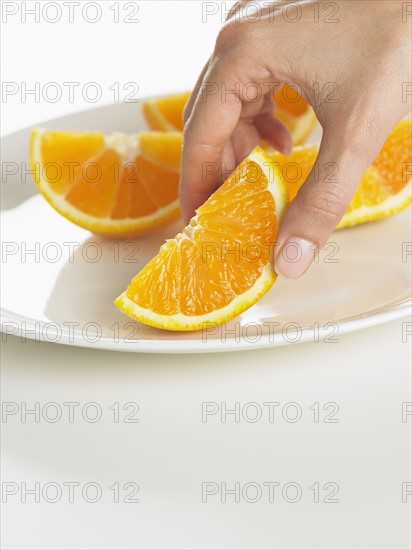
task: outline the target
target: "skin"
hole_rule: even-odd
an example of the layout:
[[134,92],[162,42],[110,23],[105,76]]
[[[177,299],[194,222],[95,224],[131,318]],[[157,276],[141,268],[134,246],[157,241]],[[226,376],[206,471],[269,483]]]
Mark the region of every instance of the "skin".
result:
[[[264,138],[280,151],[287,153],[291,147],[291,138],[287,129],[273,117],[272,91],[282,82],[293,83],[312,106],[323,129],[323,136],[316,165],[282,219],[275,251],[276,269],[283,276],[295,278],[303,274],[312,262],[315,248],[321,249],[342,217],[364,172],[377,155],[391,129],[411,110],[411,96],[405,97],[405,83],[412,83],[411,36],[412,14],[407,15],[402,1],[339,0],[334,2],[299,0],[286,12],[288,1],[278,0],[274,3],[266,1],[241,1],[234,6],[218,37],[212,54],[200,76],[184,112],[184,136],[180,190],[182,211],[186,222],[192,217],[195,209],[204,202],[243,158]],[[288,265],[282,253],[289,242],[296,242],[303,252],[300,260]],[[205,162],[217,169],[205,175]],[[331,177],[331,162],[337,172]],[[329,83],[333,83],[333,97],[328,95],[332,89]],[[314,20],[318,9],[319,21]]]

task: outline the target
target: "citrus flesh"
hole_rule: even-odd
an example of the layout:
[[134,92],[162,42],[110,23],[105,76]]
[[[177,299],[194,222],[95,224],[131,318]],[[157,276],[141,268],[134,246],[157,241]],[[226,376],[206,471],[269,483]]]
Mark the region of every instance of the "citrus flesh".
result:
[[[392,215],[406,208],[411,202],[412,154],[412,119],[404,119],[397,124],[386,140],[380,152],[363,176],[345,214],[337,227],[339,229]],[[316,160],[319,148],[313,145],[307,145],[294,148],[291,156],[286,156],[276,152],[271,154],[272,159],[282,174],[288,191],[290,202],[294,199],[299,189],[307,178]]]
[[218,190],[199,208],[189,224],[173,239],[167,240],[158,253],[134,278],[127,289],[115,302],[122,311],[134,319],[159,328],[173,330],[199,330],[211,323],[220,324],[233,318],[253,305],[269,290],[276,278],[271,256],[271,251],[276,239],[278,225],[288,202],[287,192],[281,177],[267,153],[258,146],[235,170]]
[[180,155],[182,139],[181,133],[145,132],[130,135],[119,133],[108,135],[98,132],[77,132],[34,129],[31,134],[30,157],[38,190],[59,213],[77,225],[96,233],[111,237],[129,238],[151,232],[179,218],[178,190]]

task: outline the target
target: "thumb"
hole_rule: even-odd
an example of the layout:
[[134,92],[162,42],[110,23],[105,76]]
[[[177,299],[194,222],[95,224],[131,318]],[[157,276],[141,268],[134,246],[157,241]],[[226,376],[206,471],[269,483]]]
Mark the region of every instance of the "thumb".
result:
[[[285,212],[280,225],[275,252],[275,269],[278,274],[288,278],[297,278],[304,274],[314,260],[316,254],[324,245],[343,216],[363,174],[374,159],[379,150],[366,143],[377,140],[375,135],[368,139],[363,132],[356,131],[360,139],[354,138],[354,130],[335,122],[333,129],[325,128],[318,156],[309,176]],[[349,140],[344,137],[349,135]]]

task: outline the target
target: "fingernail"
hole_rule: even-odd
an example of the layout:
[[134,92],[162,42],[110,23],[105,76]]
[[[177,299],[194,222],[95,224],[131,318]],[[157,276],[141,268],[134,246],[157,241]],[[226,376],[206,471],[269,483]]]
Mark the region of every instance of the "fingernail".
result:
[[279,253],[275,263],[275,270],[277,274],[287,278],[297,279],[304,274],[314,260],[315,252],[315,244],[305,239],[294,237],[290,237],[285,243]]

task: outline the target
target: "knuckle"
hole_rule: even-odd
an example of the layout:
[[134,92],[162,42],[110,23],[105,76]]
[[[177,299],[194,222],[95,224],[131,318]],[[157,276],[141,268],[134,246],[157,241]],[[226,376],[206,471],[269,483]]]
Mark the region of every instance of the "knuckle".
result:
[[[228,49],[236,47],[238,45],[244,45],[256,42],[257,32],[255,28],[256,26],[247,21],[240,18],[230,19],[224,23],[216,39],[215,48],[216,51],[224,51]],[[249,52],[250,54],[250,47]]]
[[227,46],[233,44],[233,40],[236,40],[237,31],[237,27],[238,23],[230,20],[224,24],[219,33],[216,40],[215,45],[215,51],[222,51],[226,50]]

